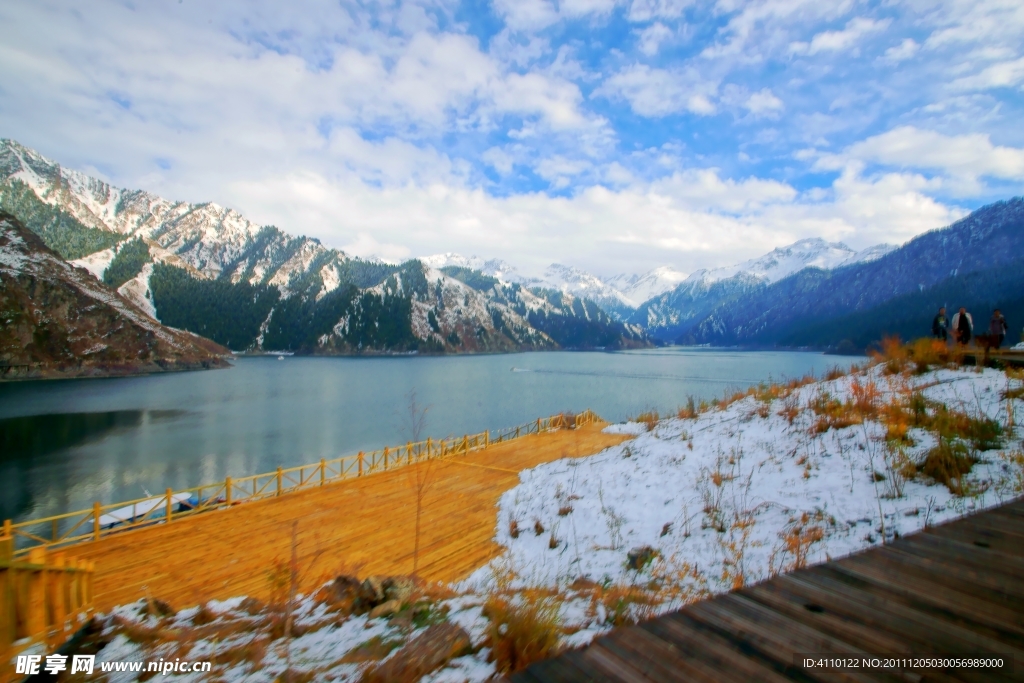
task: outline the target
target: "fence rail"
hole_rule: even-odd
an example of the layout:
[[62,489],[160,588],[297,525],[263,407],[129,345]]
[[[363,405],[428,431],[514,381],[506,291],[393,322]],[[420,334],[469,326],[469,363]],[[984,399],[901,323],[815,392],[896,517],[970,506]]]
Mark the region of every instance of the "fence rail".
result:
[[155,524],[166,523],[212,510],[282,495],[347,479],[395,469],[431,459],[455,457],[521,437],[560,429],[582,427],[600,419],[594,412],[587,410],[579,414],[563,413],[515,427],[435,440],[431,439],[333,459],[323,459],[315,463],[237,478],[227,477],[222,481],[176,491],[169,488],[161,495],[108,504],[94,503],[93,508],[14,523],[10,519],[4,522],[2,536],[12,539],[12,557],[21,557],[35,550],[98,540],[108,535]]
[[[0,653],[6,666],[20,653],[29,648],[51,652],[73,635],[92,616],[94,563],[68,557],[62,552],[50,553],[43,547],[32,548],[26,558],[15,558],[14,553],[14,538],[0,535]],[[4,678],[3,667],[0,667],[0,681]]]

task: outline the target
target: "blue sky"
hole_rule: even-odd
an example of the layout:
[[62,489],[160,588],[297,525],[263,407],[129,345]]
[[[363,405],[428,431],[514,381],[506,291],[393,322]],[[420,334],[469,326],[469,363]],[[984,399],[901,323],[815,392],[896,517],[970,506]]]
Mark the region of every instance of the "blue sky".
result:
[[1017,0],[875,2],[788,0],[523,0],[342,3],[325,0],[297,3],[166,0],[87,3],[10,0],[0,5],[6,40],[0,46],[0,136],[13,138],[60,162],[122,185],[188,201],[212,201],[353,253],[398,258],[445,251],[505,258],[529,272],[556,260],[607,275],[669,265],[685,271],[734,263],[807,236],[843,241],[856,248],[908,239],[990,201],[1022,194],[1024,176],[1024,5]]

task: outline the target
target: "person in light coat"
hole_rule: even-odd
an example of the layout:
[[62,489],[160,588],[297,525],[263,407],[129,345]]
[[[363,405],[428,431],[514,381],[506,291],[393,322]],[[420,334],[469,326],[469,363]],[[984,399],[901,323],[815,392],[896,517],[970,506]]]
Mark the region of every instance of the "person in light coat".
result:
[[958,312],[954,315],[950,325],[955,339],[960,345],[965,346],[969,343],[973,335],[973,320],[971,314],[966,311],[965,307],[961,307]]

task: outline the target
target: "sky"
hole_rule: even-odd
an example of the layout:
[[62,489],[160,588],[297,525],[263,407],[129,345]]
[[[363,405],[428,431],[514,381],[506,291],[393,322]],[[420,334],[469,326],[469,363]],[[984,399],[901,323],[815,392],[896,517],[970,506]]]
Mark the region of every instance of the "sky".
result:
[[144,189],[171,199],[228,205],[252,220],[310,236],[355,255],[399,259],[448,251],[508,260],[529,274],[555,261],[605,275],[642,272],[666,264],[684,272],[736,263],[805,237],[820,237],[858,249],[882,242],[897,243],[954,221],[979,205],[1024,194],[1024,4],[1018,0],[886,1],[818,0],[555,0],[298,2],[164,0],[108,1],[6,0],[0,4],[0,134],[118,186]]

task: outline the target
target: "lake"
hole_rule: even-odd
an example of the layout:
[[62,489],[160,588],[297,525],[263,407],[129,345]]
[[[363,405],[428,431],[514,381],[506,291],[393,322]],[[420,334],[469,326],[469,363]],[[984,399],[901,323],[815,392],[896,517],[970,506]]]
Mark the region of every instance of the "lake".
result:
[[666,414],[683,405],[689,395],[705,400],[761,381],[821,373],[833,365],[847,366],[858,359],[797,352],[753,352],[674,347],[613,353],[561,352],[466,356],[354,358],[348,357],[239,357],[231,369],[111,379],[73,380],[0,384],[0,519],[37,517],[91,507],[93,501],[114,502],[221,480],[226,476],[239,477],[401,443],[410,439],[408,396],[414,389],[420,405],[429,407],[423,436],[442,437],[518,425],[559,412],[591,409],[613,423],[652,408]]

